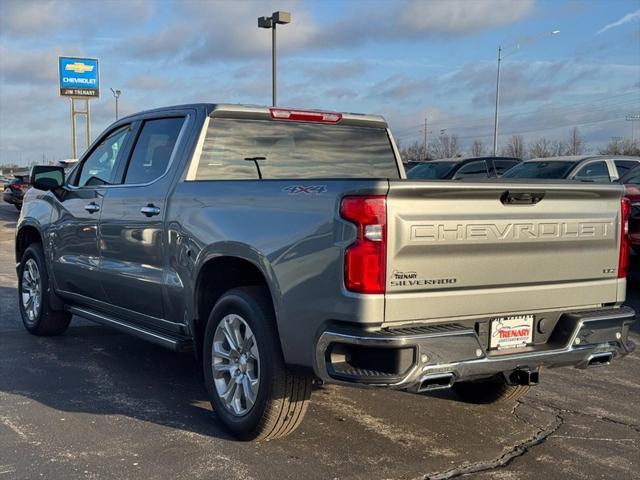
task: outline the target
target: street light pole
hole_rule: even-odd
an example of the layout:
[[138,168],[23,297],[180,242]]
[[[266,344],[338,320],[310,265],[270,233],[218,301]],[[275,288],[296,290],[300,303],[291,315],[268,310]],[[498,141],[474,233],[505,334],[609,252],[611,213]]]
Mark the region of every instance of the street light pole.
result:
[[276,41],[276,24],[274,21],[272,28],[272,105],[275,107],[277,104],[277,80],[276,76],[277,64]]
[[122,92],[121,90],[115,90],[111,87],[110,89],[115,99],[115,113],[116,121],[117,121],[119,117],[118,102],[120,96]]
[[636,121],[640,121],[640,114],[629,114],[627,115],[626,116],[626,121],[632,122],[631,123],[631,137],[632,143],[635,142],[635,136],[634,125]]
[[276,24],[287,24],[291,22],[291,15],[289,12],[279,11],[275,11],[270,18],[265,16],[258,18],[258,28],[272,29],[272,105],[276,107],[277,101],[277,76],[276,71],[277,67],[276,62],[277,62],[276,41]]
[[501,62],[504,56],[508,55],[521,48],[521,46],[535,43],[546,37],[548,35],[555,35],[560,33],[560,30],[555,30],[546,34],[540,35],[536,37],[526,39],[516,44],[507,54],[503,56],[503,50],[500,45],[498,49],[497,64],[496,89],[495,100],[494,130],[493,147],[493,155],[497,157],[498,135],[499,107],[500,79],[500,72]]

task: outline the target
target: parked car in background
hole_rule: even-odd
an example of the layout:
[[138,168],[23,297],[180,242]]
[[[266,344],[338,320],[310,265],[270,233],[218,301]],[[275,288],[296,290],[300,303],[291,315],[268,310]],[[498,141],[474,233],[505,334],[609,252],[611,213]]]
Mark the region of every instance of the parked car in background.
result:
[[625,196],[630,200],[631,209],[628,226],[629,226],[629,237],[631,246],[636,254],[640,255],[640,166],[637,167],[627,172],[619,181],[625,188]]
[[609,183],[617,180],[629,171],[640,164],[640,157],[600,155],[596,156],[562,156],[527,160],[516,166],[504,174],[504,178],[543,179],[566,179],[594,183]]
[[24,192],[30,187],[29,182],[29,177],[26,175],[15,175],[5,186],[3,194],[3,200],[8,203],[12,204],[19,210],[21,209],[23,201]]
[[458,158],[450,158],[421,162],[406,172],[409,179],[451,179],[456,180],[468,178],[493,178],[502,176],[504,172],[519,164],[522,160],[511,157],[462,157]]

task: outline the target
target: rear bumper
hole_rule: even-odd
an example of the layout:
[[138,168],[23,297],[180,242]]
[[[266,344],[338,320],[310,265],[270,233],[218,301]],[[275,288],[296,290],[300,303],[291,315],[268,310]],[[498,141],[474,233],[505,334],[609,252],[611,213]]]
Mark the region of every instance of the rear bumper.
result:
[[[541,367],[552,368],[566,366],[581,368],[609,363],[611,359],[624,356],[636,348],[628,339],[629,328],[635,320],[635,311],[628,307],[563,314],[546,344],[519,349],[508,353],[490,352],[481,342],[475,330],[456,324],[452,324],[383,330],[372,332],[350,329],[327,330],[320,335],[316,345],[315,372],[323,380],[331,383],[354,384],[401,389],[418,390],[432,379],[445,379],[432,384],[446,388],[455,382],[473,380],[515,370],[536,371]],[[372,368],[366,361],[378,357],[390,358],[393,368]],[[366,360],[358,365],[348,361],[352,353]]]

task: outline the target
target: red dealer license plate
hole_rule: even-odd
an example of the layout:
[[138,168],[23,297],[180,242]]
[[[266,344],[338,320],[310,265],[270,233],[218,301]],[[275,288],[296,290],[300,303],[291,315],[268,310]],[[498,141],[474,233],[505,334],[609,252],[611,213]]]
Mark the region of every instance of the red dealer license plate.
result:
[[524,347],[532,343],[533,339],[533,329],[534,315],[518,315],[514,316],[501,317],[493,319],[491,323],[490,348],[500,350]]

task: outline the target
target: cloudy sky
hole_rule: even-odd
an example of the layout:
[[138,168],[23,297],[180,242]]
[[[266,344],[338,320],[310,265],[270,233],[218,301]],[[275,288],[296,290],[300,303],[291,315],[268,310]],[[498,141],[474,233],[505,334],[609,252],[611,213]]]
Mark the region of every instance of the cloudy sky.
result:
[[[640,0],[577,1],[545,0],[353,0],[349,1],[255,0],[178,0],[172,1],[92,0],[0,0],[0,163],[68,158],[70,154],[69,100],[58,97],[56,61],[59,54],[100,58],[102,97],[92,101],[92,132],[94,137],[114,119],[114,103],[108,88],[121,89],[120,111],[124,114],[159,106],[200,101],[265,104],[270,102],[270,31],[258,29],[256,18],[279,9],[292,11],[292,23],[278,29],[280,105],[385,114],[398,140],[405,145],[422,138],[424,117],[428,118],[430,138],[444,131],[457,134],[465,145],[476,139],[491,144],[497,46],[505,46],[501,96],[501,127],[504,139],[511,134],[523,134],[526,139],[566,137],[573,126],[578,126],[593,150],[612,136],[631,136],[631,122],[624,121],[627,113],[640,113]],[[636,137],[640,137],[640,122],[636,124]]]

